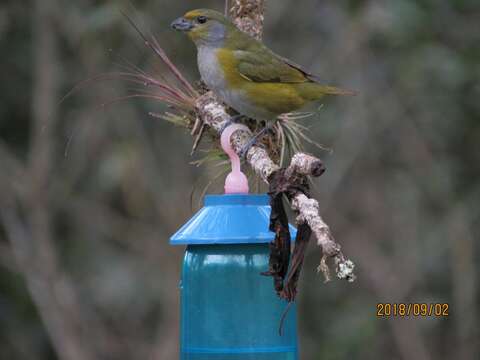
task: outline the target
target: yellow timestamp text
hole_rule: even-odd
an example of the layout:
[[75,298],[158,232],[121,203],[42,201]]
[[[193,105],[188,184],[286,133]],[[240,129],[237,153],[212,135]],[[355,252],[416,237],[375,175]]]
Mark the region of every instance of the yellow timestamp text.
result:
[[377,317],[405,317],[409,316],[424,317],[430,316],[443,317],[449,317],[449,303],[377,303],[376,313]]

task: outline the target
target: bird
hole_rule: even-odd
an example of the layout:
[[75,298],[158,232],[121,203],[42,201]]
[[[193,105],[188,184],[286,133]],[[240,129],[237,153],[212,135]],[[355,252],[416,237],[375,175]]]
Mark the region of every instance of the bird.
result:
[[242,116],[265,122],[267,128],[281,115],[301,109],[309,103],[317,101],[328,95],[352,95],[356,93],[333,86],[323,85],[319,77],[309,72],[299,65],[288,59],[276,54],[260,41],[241,31],[226,17],[222,13],[209,9],[197,9],[189,11],[172,22],[171,27],[176,30],[183,32],[193,41],[197,48],[197,60],[199,72],[203,81],[207,86],[220,100],[232,108]]

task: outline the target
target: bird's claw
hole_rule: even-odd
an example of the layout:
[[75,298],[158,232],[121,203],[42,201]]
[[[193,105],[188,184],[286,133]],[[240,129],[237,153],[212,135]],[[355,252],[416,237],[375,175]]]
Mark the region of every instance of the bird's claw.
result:
[[237,123],[240,119],[245,118],[247,117],[241,114],[237,114],[232,116],[231,115],[230,122],[235,123]]
[[247,143],[247,144],[242,147],[239,153],[239,157],[243,160],[246,156],[251,147],[256,144],[259,138],[273,130],[268,126],[267,126],[260,131],[251,138]]
[[221,135],[225,129],[229,126],[233,124],[238,123],[238,120],[244,117],[243,115],[239,114],[238,114],[230,117],[229,120],[225,121],[220,130],[219,133]]

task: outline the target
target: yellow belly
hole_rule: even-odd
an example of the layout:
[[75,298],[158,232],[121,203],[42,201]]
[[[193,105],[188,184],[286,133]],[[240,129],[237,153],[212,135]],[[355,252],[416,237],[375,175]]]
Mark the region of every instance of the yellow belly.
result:
[[306,102],[301,96],[297,90],[296,86],[292,84],[274,83],[259,83],[246,81],[244,85],[244,92],[245,94],[255,106],[263,108],[273,114],[279,115],[297,110],[304,106]]

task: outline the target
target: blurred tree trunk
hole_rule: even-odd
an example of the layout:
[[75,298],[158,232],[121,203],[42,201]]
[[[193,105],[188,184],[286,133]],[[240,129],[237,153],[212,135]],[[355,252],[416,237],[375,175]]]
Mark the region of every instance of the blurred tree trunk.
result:
[[66,276],[60,272],[53,236],[52,217],[49,192],[54,161],[54,148],[53,131],[57,116],[56,111],[57,95],[59,84],[58,44],[55,28],[55,14],[59,14],[55,0],[35,0],[33,10],[33,61],[32,120],[29,157],[25,177],[26,191],[22,197],[21,206],[25,216],[25,223],[12,213],[6,215],[10,235],[9,237],[20,268],[25,276],[30,293],[48,332],[55,350],[61,359],[76,360],[94,359],[87,346],[81,343],[77,325],[81,317],[76,308],[76,300],[73,289]]
[[81,345],[71,320],[74,313],[67,316],[56,296],[60,291],[65,292],[63,279],[58,278],[57,259],[52,237],[52,227],[51,210],[49,206],[49,186],[53,160],[52,156],[54,143],[52,137],[57,115],[56,106],[58,87],[57,38],[55,32],[54,14],[58,13],[57,5],[55,0],[34,0],[33,42],[34,46],[33,55],[34,78],[32,102],[32,130],[28,174],[31,184],[25,203],[28,208],[27,216],[32,239],[30,258],[32,267],[27,271],[26,275],[32,297],[38,307],[40,314],[50,336],[54,347],[61,359],[79,360],[92,358],[88,353],[87,348]]
[[470,230],[469,221],[469,214],[462,205],[453,209],[448,228],[449,236],[453,252],[452,255],[452,265],[453,303],[448,315],[454,317],[457,346],[454,353],[457,358],[463,360],[474,359],[478,349],[478,326],[476,326],[478,317],[478,313],[477,309],[478,303],[476,295],[477,285],[477,278],[475,269],[474,252],[475,254],[474,238]]

